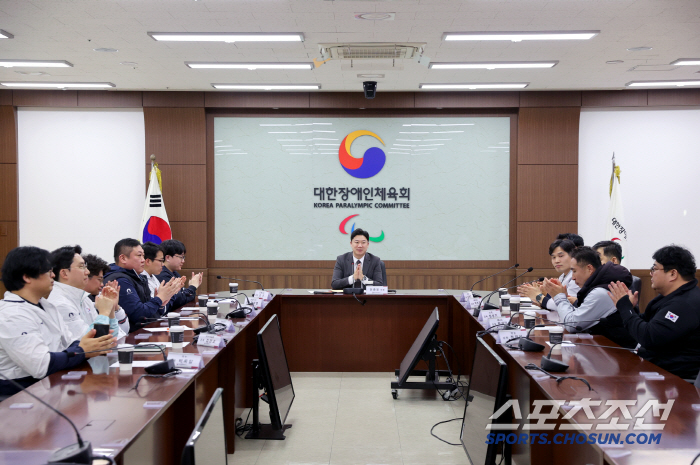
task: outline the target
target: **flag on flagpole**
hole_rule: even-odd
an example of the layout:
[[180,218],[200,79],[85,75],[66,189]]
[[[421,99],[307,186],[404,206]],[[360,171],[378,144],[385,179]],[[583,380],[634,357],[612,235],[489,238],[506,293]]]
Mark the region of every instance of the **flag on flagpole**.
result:
[[627,224],[625,220],[620,187],[620,167],[615,164],[615,158],[613,152],[613,170],[611,176],[609,193],[610,199],[607,224],[606,225],[606,236],[609,240],[617,242],[622,246],[622,264],[625,264],[625,258],[628,253],[627,246],[627,233],[626,228]]
[[158,166],[154,161],[150,175],[149,186],[145,202],[141,225],[142,237],[142,242],[146,242],[150,241],[159,244],[166,240],[172,239],[172,232],[169,223],[162,196],[161,173]]

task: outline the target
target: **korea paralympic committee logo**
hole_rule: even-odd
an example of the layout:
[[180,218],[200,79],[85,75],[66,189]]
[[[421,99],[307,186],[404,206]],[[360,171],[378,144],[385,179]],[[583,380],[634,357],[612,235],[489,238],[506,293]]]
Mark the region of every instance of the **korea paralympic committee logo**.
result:
[[347,173],[356,178],[366,179],[374,176],[380,172],[384,166],[386,161],[386,156],[383,150],[377,147],[371,147],[365,151],[363,158],[356,158],[351,153],[351,146],[354,140],[361,136],[370,136],[375,138],[385,145],[381,138],[371,131],[361,130],[351,132],[346,136],[340,144],[339,153],[339,160],[342,167]]

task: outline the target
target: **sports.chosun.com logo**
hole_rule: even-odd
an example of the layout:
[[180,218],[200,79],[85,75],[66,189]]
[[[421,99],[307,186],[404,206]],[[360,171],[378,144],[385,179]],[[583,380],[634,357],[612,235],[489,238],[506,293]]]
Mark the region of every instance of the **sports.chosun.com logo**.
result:
[[383,150],[377,147],[371,147],[365,151],[363,158],[355,158],[351,153],[351,146],[354,140],[361,136],[370,136],[375,138],[385,145],[381,138],[371,131],[361,130],[351,132],[346,136],[340,144],[339,153],[339,161],[344,170],[353,177],[364,179],[372,177],[379,173],[385,165],[386,160],[386,156]]

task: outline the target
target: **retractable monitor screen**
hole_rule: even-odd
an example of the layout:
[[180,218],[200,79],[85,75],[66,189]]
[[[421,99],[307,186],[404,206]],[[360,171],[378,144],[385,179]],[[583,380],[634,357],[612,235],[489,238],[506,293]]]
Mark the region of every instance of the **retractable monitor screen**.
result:
[[439,316],[437,306],[432,313],[404,358],[400,365],[399,376],[398,382],[399,386],[406,382],[411,372],[420,360],[423,353],[427,350],[428,346],[435,335],[439,324]]
[[496,463],[496,457],[502,445],[486,444],[487,436],[491,431],[487,429],[493,421],[489,419],[497,409],[503,405],[506,397],[507,367],[505,363],[482,338],[477,337],[474,357],[474,361],[470,378],[460,440],[471,464],[476,465],[492,465]]
[[224,418],[221,397],[223,390],[222,388],[218,388],[213,395],[193,431],[184,448],[181,463],[183,465],[227,465],[226,437],[224,423]]
[[277,430],[281,430],[283,426],[295,396],[282,339],[277,315],[273,315],[258,334],[258,351],[265,384],[268,391],[268,400],[270,408],[270,415],[272,427]]

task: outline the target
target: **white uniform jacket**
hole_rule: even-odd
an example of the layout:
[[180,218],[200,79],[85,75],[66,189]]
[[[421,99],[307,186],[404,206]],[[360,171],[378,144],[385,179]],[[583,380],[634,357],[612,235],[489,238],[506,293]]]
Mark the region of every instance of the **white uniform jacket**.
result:
[[4,295],[4,300],[0,301],[0,373],[11,379],[23,378],[29,376],[39,379],[45,377],[49,368],[50,352],[59,352],[63,351],[74,342],[71,332],[65,324],[54,305],[42,297],[39,302],[43,309],[26,301],[17,295],[8,291]]

